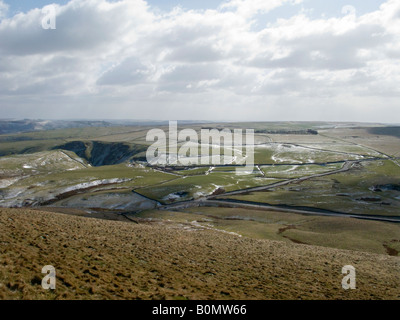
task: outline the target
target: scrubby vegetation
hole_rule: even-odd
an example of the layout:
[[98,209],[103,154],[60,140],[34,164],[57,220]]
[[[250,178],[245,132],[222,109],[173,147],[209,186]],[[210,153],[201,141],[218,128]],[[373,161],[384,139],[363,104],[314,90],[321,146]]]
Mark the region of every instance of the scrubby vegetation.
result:
[[[287,243],[279,241],[256,240],[237,236],[183,223],[133,223],[84,218],[60,214],[22,209],[0,209],[0,299],[7,299],[383,299],[400,299],[399,282],[399,259],[394,257]],[[357,290],[344,291],[341,286],[341,267],[350,263],[357,269]],[[56,267],[56,290],[43,290],[40,284],[44,275],[40,273],[44,264]]]

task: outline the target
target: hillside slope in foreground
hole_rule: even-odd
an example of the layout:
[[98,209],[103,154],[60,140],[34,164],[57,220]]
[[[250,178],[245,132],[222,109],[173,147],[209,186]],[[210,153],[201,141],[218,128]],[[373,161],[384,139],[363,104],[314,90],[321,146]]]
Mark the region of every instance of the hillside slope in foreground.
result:
[[[213,230],[187,228],[183,225],[168,223],[137,224],[128,222],[102,220],[22,209],[0,209],[0,299],[400,299],[400,259],[397,257],[264,240],[255,240]],[[56,267],[57,277],[56,290],[47,291],[41,288],[42,268],[45,264]],[[347,291],[341,288],[342,266],[353,265],[357,272],[357,289]]]

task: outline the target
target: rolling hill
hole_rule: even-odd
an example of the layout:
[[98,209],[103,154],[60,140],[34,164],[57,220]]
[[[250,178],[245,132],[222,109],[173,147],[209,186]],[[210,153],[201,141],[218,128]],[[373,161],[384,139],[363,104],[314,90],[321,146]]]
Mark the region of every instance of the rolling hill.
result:
[[[163,221],[139,220],[139,223],[93,219],[57,213],[25,209],[0,209],[0,299],[399,299],[400,258],[384,255],[268,240],[256,240],[191,224]],[[41,288],[42,267],[46,265],[54,265],[57,275],[56,291],[47,291]],[[342,267],[351,264],[357,269],[356,290],[342,290]]]

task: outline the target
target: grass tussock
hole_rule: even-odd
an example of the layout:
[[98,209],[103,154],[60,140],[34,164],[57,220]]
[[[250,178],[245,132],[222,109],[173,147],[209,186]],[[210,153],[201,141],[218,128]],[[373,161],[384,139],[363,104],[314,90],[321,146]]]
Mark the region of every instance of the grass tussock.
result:
[[[93,219],[62,214],[21,209],[0,209],[0,299],[7,299],[400,299],[400,290],[398,285],[400,281],[399,268],[400,261],[397,257],[295,244],[276,241],[250,239],[207,229],[188,228],[182,223],[134,223]],[[341,288],[342,266],[352,264],[357,269],[357,290],[346,291]],[[40,284],[42,279],[41,268],[46,265],[53,265],[57,272],[57,288],[52,291],[43,290]]]

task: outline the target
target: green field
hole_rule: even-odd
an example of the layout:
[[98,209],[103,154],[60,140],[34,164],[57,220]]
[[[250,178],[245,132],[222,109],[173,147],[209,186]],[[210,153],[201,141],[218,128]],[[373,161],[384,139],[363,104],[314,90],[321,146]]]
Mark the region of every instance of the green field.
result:
[[[163,203],[167,203],[203,197],[211,194],[218,189],[221,188],[226,192],[274,183],[280,180],[264,178],[257,174],[238,176],[234,174],[222,172],[213,172],[208,175],[188,176],[172,180],[159,185],[136,189],[137,192],[150,198],[155,199]],[[173,195],[177,193],[185,193],[179,197],[177,196]]]
[[[395,188],[399,186],[400,178],[400,167],[388,160],[383,161],[365,162],[357,168],[348,172],[331,175],[324,177],[313,178],[306,181],[272,189],[267,192],[255,192],[248,194],[230,196],[231,199],[265,203],[277,205],[299,206],[317,208],[348,213],[399,216],[400,208],[399,190],[390,190],[391,187]],[[385,186],[387,187],[374,188],[381,191],[373,190],[373,187]]]
[[[0,207],[48,206],[95,213],[101,216],[102,209],[107,215],[133,212],[146,219],[174,220],[187,223],[194,221],[202,226],[239,234],[247,237],[295,242],[381,253],[399,251],[396,235],[398,229],[396,224],[331,217],[310,216],[287,212],[218,207],[212,208],[195,208],[196,201],[208,201],[210,197],[305,209],[324,210],[363,215],[388,216],[400,216],[400,160],[392,155],[400,152],[399,141],[392,128],[386,130],[380,126],[362,127],[352,124],[345,128],[333,124],[311,123],[221,123],[182,125],[178,129],[193,128],[199,135],[202,128],[254,129],[256,133],[254,151],[255,164],[253,173],[246,175],[237,174],[237,158],[227,159],[228,165],[157,166],[146,162],[146,149],[152,142],[146,141],[146,133],[152,128],[148,126],[91,127],[30,132],[0,135]],[[155,210],[157,204],[172,205],[183,201],[193,205],[181,212]],[[295,134],[309,129],[318,130],[318,134]],[[334,173],[350,164],[349,171]],[[209,145],[209,153],[221,148]],[[251,191],[255,187],[264,187],[265,191]],[[232,191],[239,192],[234,195],[225,194]],[[158,127],[167,132],[168,126]],[[235,155],[241,155],[237,146]],[[286,185],[275,186],[279,181]],[[185,142],[179,141],[178,148]]]
[[288,179],[299,178],[305,176],[327,172],[336,170],[340,169],[343,165],[343,163],[334,163],[336,164],[318,165],[282,165],[262,166],[261,168],[265,175],[267,177],[279,179]]

